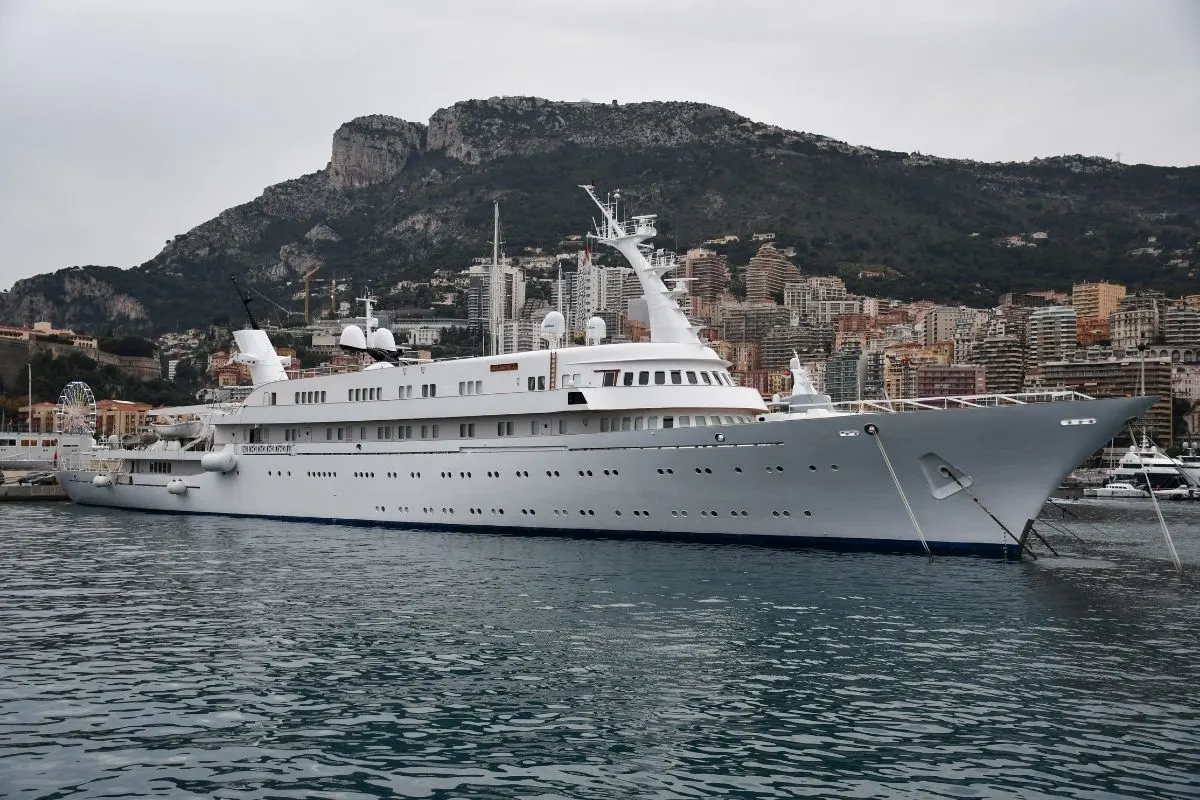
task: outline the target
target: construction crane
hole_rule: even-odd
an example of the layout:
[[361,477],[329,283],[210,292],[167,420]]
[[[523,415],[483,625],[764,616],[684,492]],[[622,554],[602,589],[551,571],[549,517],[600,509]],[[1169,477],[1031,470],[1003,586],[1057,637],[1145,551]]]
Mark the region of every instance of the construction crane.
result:
[[311,324],[310,301],[311,303],[311,278],[321,269],[320,264],[303,275],[304,291],[304,320],[306,325]]

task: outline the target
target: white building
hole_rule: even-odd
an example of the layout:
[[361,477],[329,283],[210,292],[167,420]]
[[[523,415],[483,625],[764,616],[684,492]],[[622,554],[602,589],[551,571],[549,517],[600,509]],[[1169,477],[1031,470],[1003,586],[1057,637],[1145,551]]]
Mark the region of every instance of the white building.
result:
[[1069,359],[1076,349],[1076,316],[1074,308],[1069,306],[1047,306],[1034,309],[1029,318],[1028,331],[1028,348],[1029,364],[1034,365]]

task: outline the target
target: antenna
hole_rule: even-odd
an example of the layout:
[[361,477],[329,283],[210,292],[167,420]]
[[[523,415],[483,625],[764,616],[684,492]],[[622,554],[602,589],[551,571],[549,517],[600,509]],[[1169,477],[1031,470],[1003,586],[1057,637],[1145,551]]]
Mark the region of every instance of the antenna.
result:
[[246,313],[251,329],[258,330],[260,327],[250,307],[253,298],[252,298],[243,291],[234,276],[230,275],[230,279],[238,293],[239,299]]

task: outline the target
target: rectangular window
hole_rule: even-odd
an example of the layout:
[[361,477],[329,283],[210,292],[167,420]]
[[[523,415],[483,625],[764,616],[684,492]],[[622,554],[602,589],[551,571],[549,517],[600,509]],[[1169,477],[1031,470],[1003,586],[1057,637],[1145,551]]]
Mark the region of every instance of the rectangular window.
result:
[[674,418],[670,416],[665,416],[663,419],[663,429],[670,429],[674,427]]
[[537,387],[539,391],[544,391],[546,388],[546,380],[545,376],[537,376]]
[[571,379],[574,385],[578,386],[581,382],[581,374],[577,373],[571,374]]
[[459,383],[459,395],[465,395],[467,392],[466,388],[467,384],[461,380]]
[[670,373],[671,380],[671,384],[676,385],[680,385],[682,382],[682,375],[681,371],[677,370],[672,370]]
[[403,426],[404,430],[404,439],[411,439],[413,434],[413,428],[410,424],[405,426]]
[[721,423],[720,417],[714,415],[710,417],[710,421],[712,425],[720,425]]
[[348,401],[353,401],[354,399],[354,391],[355,390],[352,389],[348,390]]
[[566,419],[558,419],[558,434],[566,434]]
[[690,416],[685,415],[679,417],[678,420],[679,427],[690,427]]
[[649,371],[640,371],[638,375],[638,385],[648,385],[649,381]]
[[654,383],[657,385],[661,385],[665,384],[665,371],[655,371],[654,376]]
[[644,425],[644,418],[641,416],[634,418],[633,423],[634,423],[633,428],[635,431],[643,429]]
[[560,386],[566,386],[568,383],[570,377],[569,374],[563,373],[560,380]]
[[600,432],[609,432],[609,422],[608,418],[602,418],[600,421]]
[[420,435],[422,439],[426,439],[428,432],[428,426],[423,423],[420,427]]
[[482,393],[482,380],[478,380],[474,382],[475,386],[474,391],[477,395]]
[[460,438],[466,438],[466,423],[460,423],[460,433],[459,431]]
[[430,384],[429,389],[429,397],[437,397],[437,388],[436,384]]
[[383,427],[377,427],[377,440],[384,440],[384,431]]
[[614,371],[604,371],[602,374],[602,385],[606,387],[616,386],[618,372]]
[[712,382],[709,376],[709,372],[700,372],[700,376],[703,381],[703,383],[710,386]]
[[295,395],[295,399],[294,401],[296,404],[300,404],[301,400],[300,401],[301,393],[296,391]]
[[497,436],[504,436],[504,422],[497,422]]
[[706,420],[704,416],[696,415],[695,420],[696,426],[703,427],[707,425]]
[[333,437],[332,430],[334,429],[330,428],[326,428],[326,437],[327,441],[332,441]]
[[725,423],[730,425],[734,424],[734,421],[732,416],[727,415],[723,418],[725,419]]
[[631,430],[632,424],[632,417],[623,417],[621,421],[621,431],[627,431]]
[[474,423],[469,423],[467,426],[468,437],[475,437],[475,427]]
[[698,382],[697,376],[695,371],[690,371],[689,369],[686,373],[688,383],[695,386]]
[[535,377],[529,376],[527,379],[527,391],[534,391],[536,386]]
[[439,424],[432,424],[432,438],[436,439],[439,438]]
[[344,427],[337,427],[337,440],[341,442],[344,438]]
[[631,372],[625,372],[623,375],[623,386],[632,386],[634,381],[634,374]]
[[423,399],[429,397],[429,385],[424,383],[421,387],[421,395]]
[[658,428],[658,416],[649,416],[647,419],[647,428],[652,430]]

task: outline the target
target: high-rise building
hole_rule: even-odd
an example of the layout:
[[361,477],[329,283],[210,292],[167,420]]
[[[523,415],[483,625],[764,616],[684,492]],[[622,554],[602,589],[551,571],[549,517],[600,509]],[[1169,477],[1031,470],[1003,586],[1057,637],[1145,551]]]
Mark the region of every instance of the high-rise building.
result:
[[826,364],[825,379],[825,393],[830,395],[832,402],[852,401],[859,399],[859,381],[862,356],[861,350],[853,349],[847,349],[830,357]]
[[[683,261],[682,275],[689,279],[688,288],[690,297],[711,305],[717,301],[729,290],[729,270],[726,256],[704,248],[696,248],[686,252]],[[693,314],[698,313],[693,308]]]
[[916,396],[921,397],[944,397],[985,394],[986,390],[986,371],[984,367],[972,365],[939,365],[929,364],[916,367]]
[[[490,265],[478,264],[471,266],[468,275],[467,306],[468,310],[468,327],[474,333],[480,333],[488,329],[490,305]],[[525,301],[525,270],[506,260],[499,267],[500,278],[503,282],[501,301],[501,319],[497,320],[497,324],[518,318]]]
[[986,392],[1002,394],[1018,393],[1022,390],[1024,379],[1024,352],[1019,338],[1015,336],[987,336],[975,346],[971,359],[973,363],[983,367],[986,372]]
[[791,262],[770,243],[763,245],[752,259],[746,269],[746,296],[748,301],[762,301],[773,302],[777,296],[782,295],[786,283],[799,281],[802,277],[799,268]]
[[759,343],[773,327],[789,324],[790,316],[788,310],[771,302],[743,302],[730,301],[717,304],[713,323],[723,330],[723,339],[732,342],[750,342]]
[[954,341],[954,335],[960,316],[958,308],[949,306],[935,306],[927,312],[924,318],[924,335],[921,342],[926,346],[945,341]]
[[812,352],[821,349],[825,337],[820,330],[808,325],[795,326],[787,325],[773,327],[763,338],[760,351],[760,367],[767,370],[786,369],[794,353]]
[[1027,355],[1030,366],[1069,358],[1076,348],[1076,321],[1075,310],[1069,306],[1046,306],[1034,310],[1029,318]]
[[1167,345],[1200,345],[1200,310],[1193,309],[1182,306],[1174,306],[1166,309],[1163,315],[1163,336]]
[[1077,318],[1093,320],[1106,320],[1116,309],[1119,302],[1126,294],[1126,286],[1104,282],[1085,282],[1073,285],[1072,296],[1072,305],[1075,309]]
[[1162,293],[1146,291],[1126,296],[1119,301],[1116,309],[1109,317],[1109,329],[1112,346],[1119,353],[1132,348],[1153,344],[1162,332],[1163,318],[1166,302]]
[[1172,363],[1168,360],[1145,360],[1134,358],[1109,358],[1100,360],[1070,360],[1049,362],[1043,365],[1042,386],[1047,389],[1074,389],[1095,397],[1124,397],[1142,394],[1144,379],[1144,394],[1158,396],[1159,400],[1133,426],[1135,430],[1143,425],[1159,444],[1166,446],[1173,443],[1172,414]]

